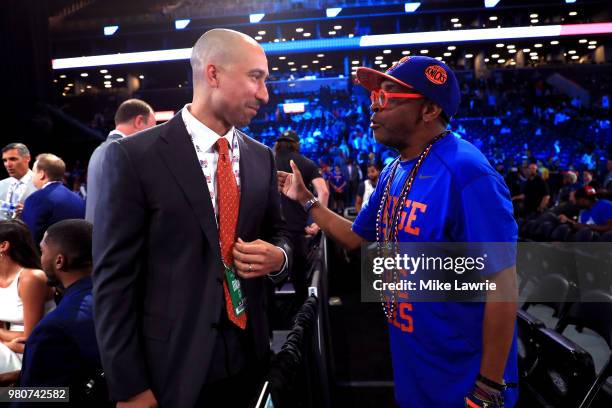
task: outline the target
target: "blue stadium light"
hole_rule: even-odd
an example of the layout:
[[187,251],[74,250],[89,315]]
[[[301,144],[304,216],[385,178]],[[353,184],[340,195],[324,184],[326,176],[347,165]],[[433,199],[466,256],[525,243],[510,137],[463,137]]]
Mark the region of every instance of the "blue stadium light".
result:
[[492,8],[496,6],[500,1],[501,0],[484,0],[484,4],[486,8]]
[[328,18],[332,18],[338,16],[338,15],[342,10],[341,6],[337,8],[327,8],[326,11],[326,15]]
[[410,3],[405,3],[405,11],[406,13],[410,13],[414,12],[420,7],[421,3],[419,2],[412,2]]
[[249,19],[250,23],[258,23],[265,17],[265,13],[258,13],[254,14],[250,14],[249,16]]
[[111,26],[105,26],[103,29],[104,35],[107,36],[111,36],[115,34],[119,28],[119,26],[118,25],[115,25]]
[[572,4],[576,2],[576,0],[565,0],[565,3],[568,4]]
[[191,20],[189,19],[178,19],[180,20],[175,20],[175,29],[177,30],[181,30],[185,28],[190,24]]

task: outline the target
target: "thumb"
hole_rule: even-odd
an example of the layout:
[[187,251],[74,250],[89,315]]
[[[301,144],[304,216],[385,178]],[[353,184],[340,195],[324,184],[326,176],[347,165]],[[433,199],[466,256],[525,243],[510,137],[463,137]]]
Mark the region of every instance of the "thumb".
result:
[[296,163],[292,160],[290,160],[290,165],[294,174],[297,174],[301,176],[301,173]]

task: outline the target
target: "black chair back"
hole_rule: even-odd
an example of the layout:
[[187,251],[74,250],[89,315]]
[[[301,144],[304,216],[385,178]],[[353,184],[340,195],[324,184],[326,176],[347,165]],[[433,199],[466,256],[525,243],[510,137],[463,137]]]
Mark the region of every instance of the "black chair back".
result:
[[581,347],[554,330],[546,328],[540,328],[537,333],[535,341],[539,344],[539,356],[538,361],[528,381],[531,389],[536,391],[549,406],[561,408],[576,408],[582,400],[595,379],[595,369],[593,360],[589,353]]

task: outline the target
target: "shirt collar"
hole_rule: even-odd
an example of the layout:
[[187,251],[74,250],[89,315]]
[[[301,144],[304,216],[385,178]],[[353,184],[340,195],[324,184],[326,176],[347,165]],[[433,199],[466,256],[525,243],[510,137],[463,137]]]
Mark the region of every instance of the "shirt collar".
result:
[[14,177],[11,178],[15,181],[23,182],[21,183],[26,184],[27,184],[31,182],[33,175],[33,173],[31,169],[28,170],[28,171],[22,178],[18,179]]
[[115,134],[120,136],[122,137],[126,137],[126,135],[122,132],[116,129],[112,130],[109,134],[109,136],[111,135],[115,135]]
[[60,183],[60,181],[51,181],[46,183],[42,186],[42,190],[43,189],[52,184],[56,183]]
[[63,300],[67,298],[73,294],[83,289],[90,289],[92,286],[92,281],[91,276],[86,276],[73,283],[69,287],[65,289],[62,299]]
[[229,143],[230,151],[233,147],[233,140],[235,133],[235,128],[231,127],[227,133],[221,136],[194,117],[189,110],[191,104],[186,104],[181,113],[182,118],[189,134],[199,146],[202,151],[209,151],[220,137],[224,137]]

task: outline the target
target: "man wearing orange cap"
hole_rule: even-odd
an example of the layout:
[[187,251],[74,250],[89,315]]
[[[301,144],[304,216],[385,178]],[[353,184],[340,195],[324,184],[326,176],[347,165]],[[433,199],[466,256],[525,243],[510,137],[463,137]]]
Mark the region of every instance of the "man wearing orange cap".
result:
[[[348,248],[356,248],[365,242],[389,243],[460,242],[516,242],[517,230],[508,189],[503,179],[475,147],[446,130],[450,120],[457,112],[460,102],[460,90],[454,73],[443,63],[431,57],[405,57],[384,73],[362,67],[357,70],[357,81],[371,92],[372,107],[371,127],[376,141],[399,151],[399,156],[382,171],[374,192],[353,223],[322,207],[303,185],[299,169],[293,163],[292,174],[279,172],[278,178],[280,190],[290,198],[299,201],[327,234]],[[401,407],[513,407],[519,395],[514,385],[518,381],[516,338],[516,281],[514,256],[496,258],[494,269],[487,271],[486,278],[507,289],[502,300],[496,292],[485,292],[487,302],[450,302],[408,303],[401,294],[383,304],[388,321],[394,372],[396,400]]]

